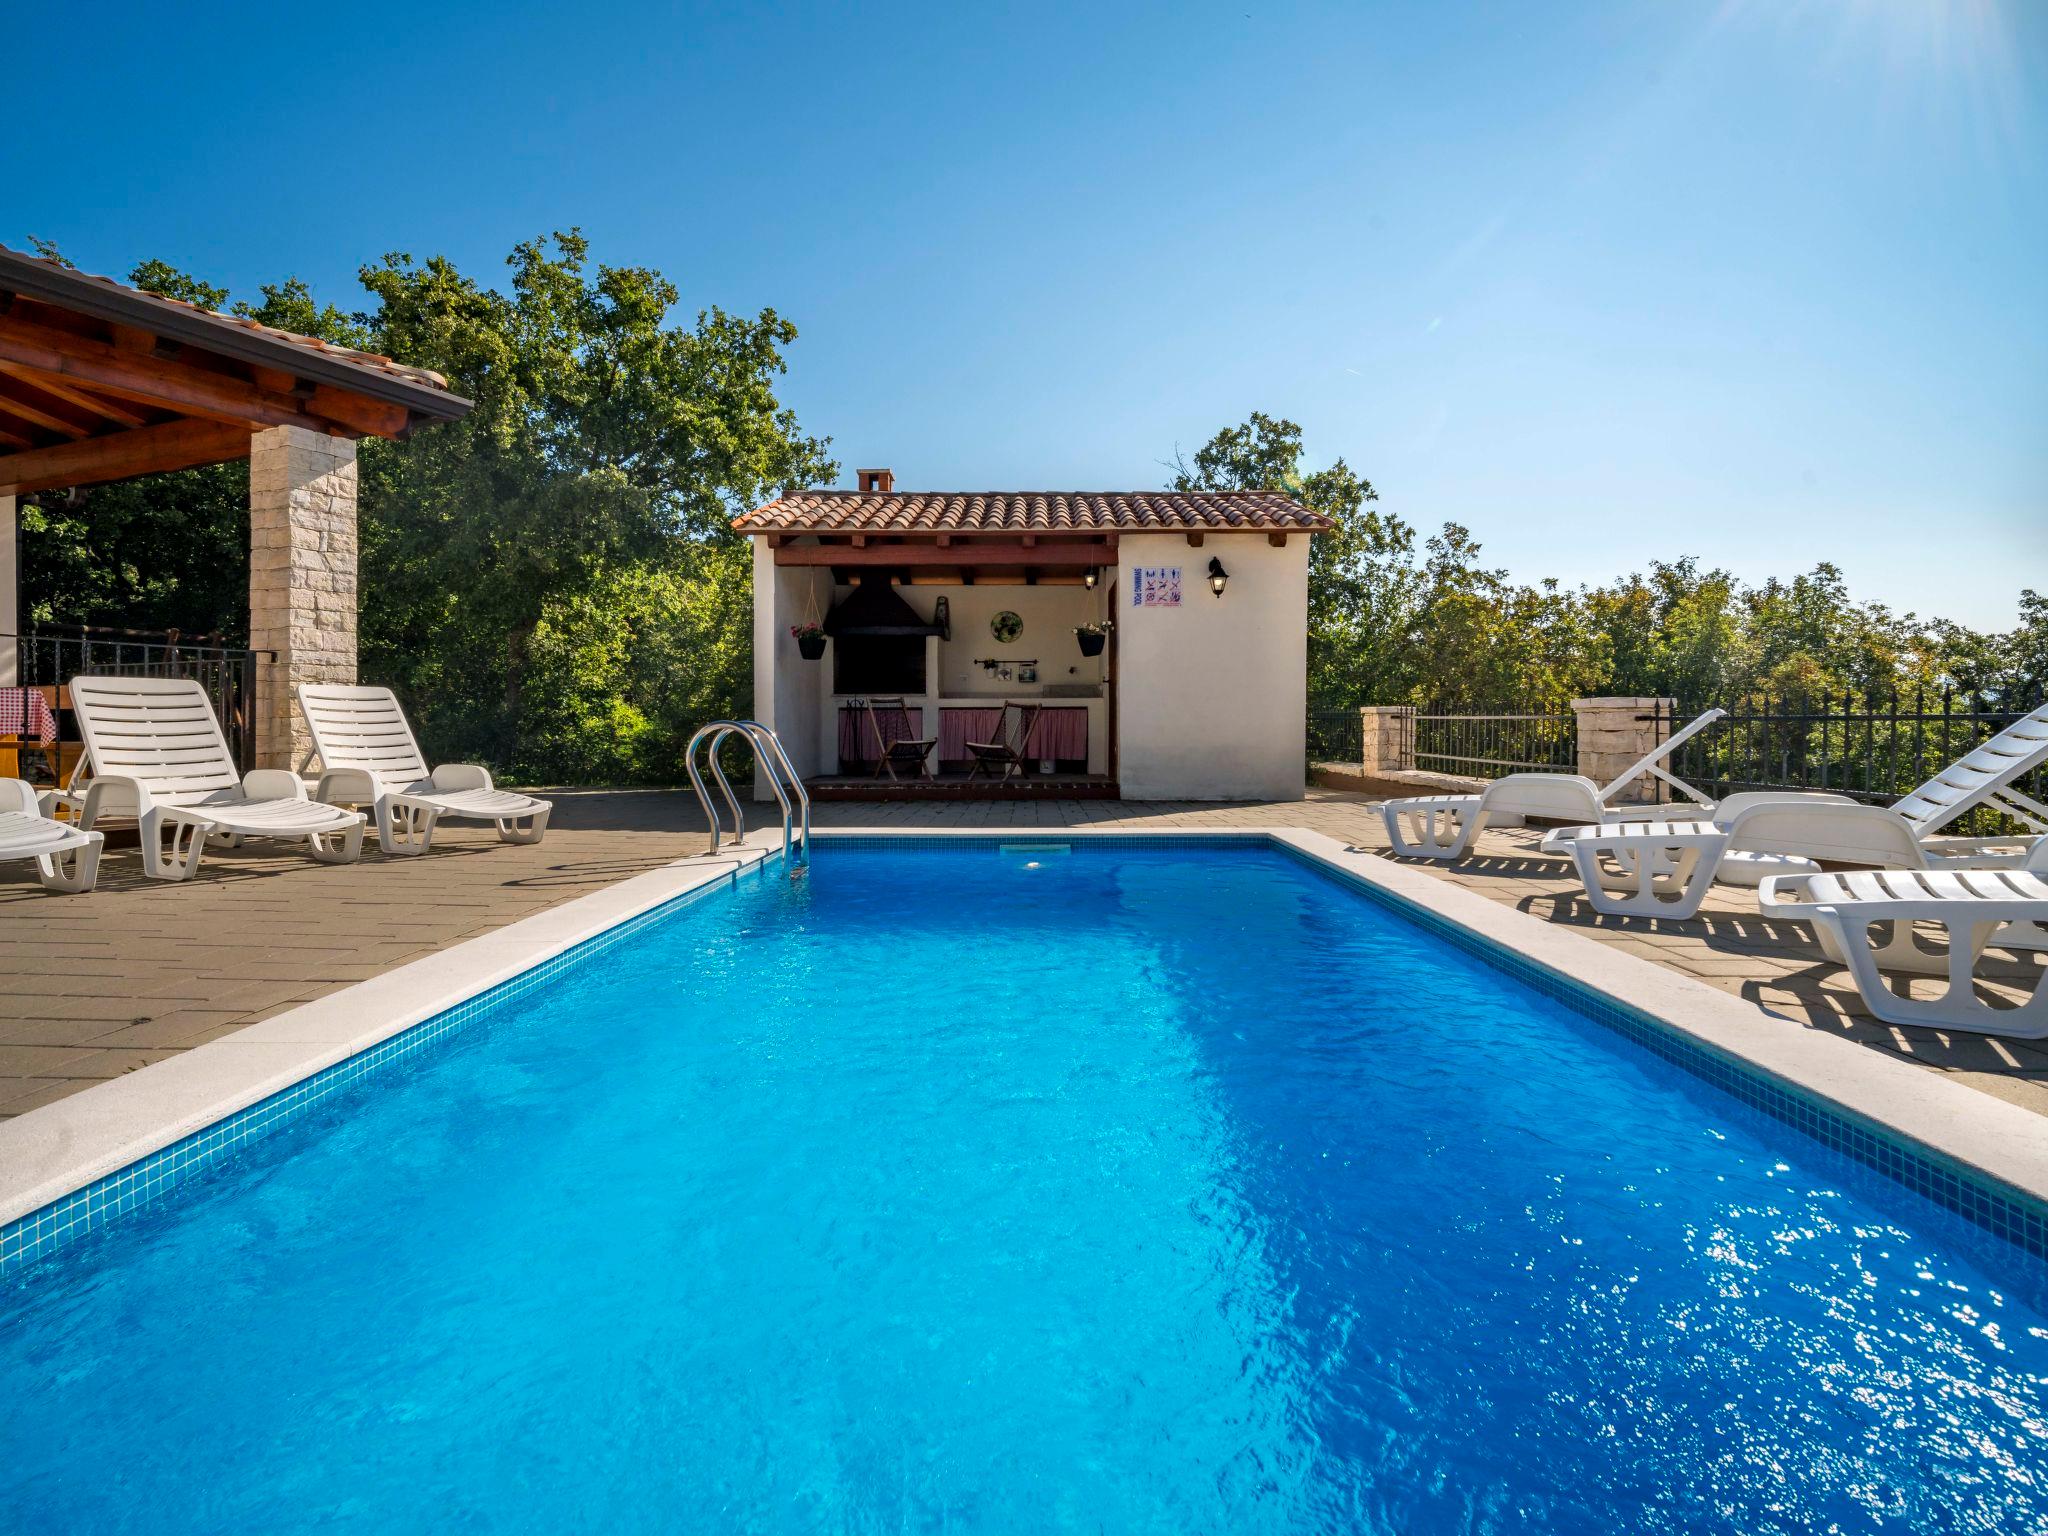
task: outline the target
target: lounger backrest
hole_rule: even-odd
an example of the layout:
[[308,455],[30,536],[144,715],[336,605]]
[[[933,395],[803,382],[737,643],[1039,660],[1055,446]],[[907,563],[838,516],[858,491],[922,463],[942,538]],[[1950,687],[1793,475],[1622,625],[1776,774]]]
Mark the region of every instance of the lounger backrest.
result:
[[1598,823],[1606,809],[1593,782],[1584,776],[1534,772],[1509,774],[1491,782],[1484,792],[1484,804],[1490,813],[1527,816],[1574,823]]
[[202,686],[190,679],[143,677],[77,677],[70,682],[71,703],[82,733],[91,774],[96,777],[120,776],[139,780],[155,800],[173,806],[193,805],[216,791],[238,787],[242,778]]
[[381,780],[409,784],[428,777],[429,771],[402,709],[391,689],[381,687],[305,683],[298,686],[299,705],[313,736],[318,755],[325,770],[356,769],[367,771]]
[[1896,803],[1892,808],[1911,822],[1922,837],[1927,836],[2048,761],[2048,706],[2041,707],[1979,746]]
[[1832,863],[1866,864],[1889,868],[1922,868],[1927,861],[1912,826],[1890,809],[1813,796],[1806,802],[1778,798],[1751,805],[1726,823],[1730,832],[1730,851],[1797,855]]

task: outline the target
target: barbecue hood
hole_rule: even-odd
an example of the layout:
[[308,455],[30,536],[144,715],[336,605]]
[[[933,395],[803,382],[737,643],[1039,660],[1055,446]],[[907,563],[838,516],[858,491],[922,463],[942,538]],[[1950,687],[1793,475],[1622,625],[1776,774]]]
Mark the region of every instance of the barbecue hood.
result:
[[834,606],[822,622],[825,633],[835,637],[862,636],[946,636],[946,626],[924,620],[900,597],[886,577],[868,577],[864,576],[845,599]]

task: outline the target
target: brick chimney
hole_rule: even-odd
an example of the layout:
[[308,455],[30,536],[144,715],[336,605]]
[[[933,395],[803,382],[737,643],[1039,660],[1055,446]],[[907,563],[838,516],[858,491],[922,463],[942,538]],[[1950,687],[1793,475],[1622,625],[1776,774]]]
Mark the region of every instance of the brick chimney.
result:
[[858,488],[861,493],[893,494],[893,472],[886,468],[857,469]]

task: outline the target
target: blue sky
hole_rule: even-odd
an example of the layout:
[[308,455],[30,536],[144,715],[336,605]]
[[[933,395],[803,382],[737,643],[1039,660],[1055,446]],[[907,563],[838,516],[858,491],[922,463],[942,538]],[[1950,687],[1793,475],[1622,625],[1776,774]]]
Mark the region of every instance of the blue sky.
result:
[[903,488],[1119,488],[1160,484],[1162,462],[1257,408],[1300,421],[1318,463],[1342,453],[1410,523],[1463,522],[1517,577],[1594,581],[1686,552],[1755,580],[1836,560],[1858,594],[1988,627],[2011,623],[2020,587],[2048,588],[2048,5],[1961,0],[1275,5],[653,6],[210,7],[181,22],[159,7],[32,8],[10,21],[13,51],[36,67],[0,141],[0,242],[49,237],[87,269],[114,273],[157,255],[242,292],[287,273],[354,304],[356,267],[388,250],[444,254],[492,282],[517,239],[578,223],[601,259],[660,266],[694,305],[774,306],[800,326],[786,396],[847,466],[892,465]]

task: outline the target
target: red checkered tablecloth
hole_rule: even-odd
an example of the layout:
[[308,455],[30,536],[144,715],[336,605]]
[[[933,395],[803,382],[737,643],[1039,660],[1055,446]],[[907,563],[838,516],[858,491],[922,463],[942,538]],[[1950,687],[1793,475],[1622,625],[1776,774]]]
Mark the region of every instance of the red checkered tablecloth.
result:
[[34,740],[42,745],[50,745],[57,740],[57,721],[42,690],[29,687],[0,687],[0,736]]

